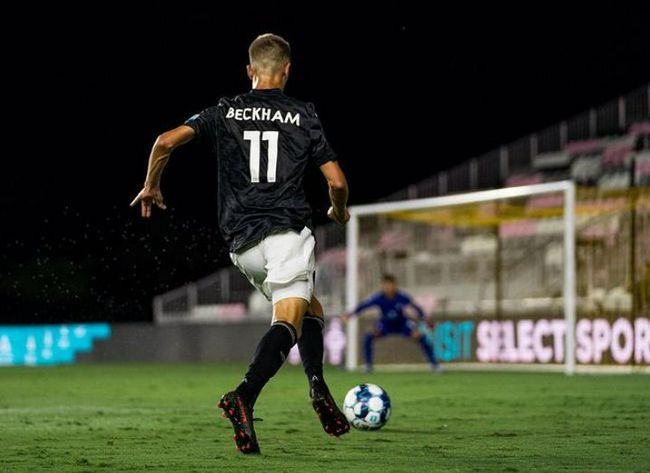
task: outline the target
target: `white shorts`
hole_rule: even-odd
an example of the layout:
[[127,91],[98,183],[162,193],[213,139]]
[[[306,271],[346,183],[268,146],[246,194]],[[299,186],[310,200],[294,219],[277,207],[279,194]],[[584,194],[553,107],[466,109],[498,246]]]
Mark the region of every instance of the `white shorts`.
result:
[[313,292],[315,264],[315,258],[314,254],[315,240],[310,229],[305,226],[299,235],[296,231],[289,231],[285,233],[270,235],[255,246],[239,254],[231,253],[230,256],[233,263],[266,298],[274,304],[283,299],[298,297],[310,302]]

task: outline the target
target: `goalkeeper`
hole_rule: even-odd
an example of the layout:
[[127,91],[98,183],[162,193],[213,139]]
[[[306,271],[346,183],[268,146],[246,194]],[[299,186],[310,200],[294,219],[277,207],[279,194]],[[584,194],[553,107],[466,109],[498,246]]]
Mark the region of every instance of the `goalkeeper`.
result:
[[352,314],[344,314],[342,318],[346,323],[352,315],[358,315],[371,308],[378,308],[381,314],[380,318],[375,325],[372,331],[367,332],[364,337],[364,354],[367,373],[373,371],[373,346],[375,341],[389,335],[399,335],[413,339],[419,343],[434,372],[442,372],[435,356],[431,338],[420,332],[417,325],[425,319],[423,310],[411,300],[409,295],[399,291],[394,276],[386,274],[382,278],[382,290],[359,304]]

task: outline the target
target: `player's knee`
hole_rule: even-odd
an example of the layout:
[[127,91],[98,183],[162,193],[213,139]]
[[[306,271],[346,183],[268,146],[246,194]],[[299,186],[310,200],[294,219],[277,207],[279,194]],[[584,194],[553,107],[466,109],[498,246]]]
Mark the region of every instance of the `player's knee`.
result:
[[290,324],[295,328],[298,338],[301,336],[302,325],[302,321],[309,305],[308,301],[302,298],[292,297],[290,298],[282,299],[275,303],[274,306],[273,322],[282,322]]
[[314,296],[313,295],[311,301],[309,305],[308,312],[310,315],[324,319],[324,311],[321,304],[318,299]]
[[289,326],[293,333],[295,337],[296,342],[301,336],[302,321],[290,320],[292,319],[281,317],[274,317],[271,325],[279,324]]

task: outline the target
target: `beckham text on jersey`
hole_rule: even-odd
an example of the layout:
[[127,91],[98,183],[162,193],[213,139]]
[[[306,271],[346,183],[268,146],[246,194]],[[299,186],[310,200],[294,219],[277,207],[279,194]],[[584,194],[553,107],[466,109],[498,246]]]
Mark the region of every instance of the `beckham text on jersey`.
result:
[[227,119],[234,119],[239,121],[243,120],[248,121],[278,121],[284,124],[293,124],[300,127],[300,113],[285,112],[262,107],[253,107],[239,108],[229,107],[226,116]]

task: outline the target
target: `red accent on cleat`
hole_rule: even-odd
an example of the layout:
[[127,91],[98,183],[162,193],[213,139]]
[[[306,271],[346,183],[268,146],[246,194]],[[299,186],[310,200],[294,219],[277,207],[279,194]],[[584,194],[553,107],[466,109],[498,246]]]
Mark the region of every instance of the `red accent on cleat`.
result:
[[338,408],[327,387],[324,382],[314,383],[311,391],[312,405],[320,421],[325,432],[330,436],[338,437],[350,431],[350,426],[344,415]]
[[252,408],[248,406],[237,392],[233,391],[223,395],[220,404],[223,410],[223,416],[227,418],[232,424],[234,431],[233,439],[236,445],[236,449],[245,454],[261,453],[257,442],[253,424]]

